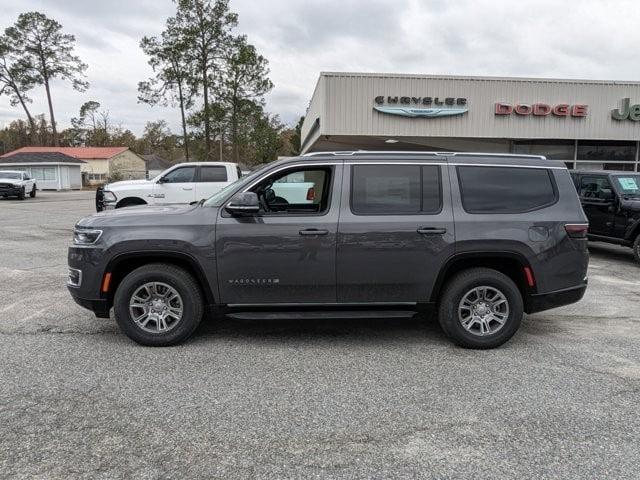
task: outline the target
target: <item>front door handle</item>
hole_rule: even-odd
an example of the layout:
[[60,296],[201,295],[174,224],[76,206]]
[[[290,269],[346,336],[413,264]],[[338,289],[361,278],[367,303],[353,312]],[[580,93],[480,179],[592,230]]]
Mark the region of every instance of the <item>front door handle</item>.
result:
[[328,230],[320,229],[315,229],[311,228],[309,229],[304,229],[299,231],[299,234],[303,236],[313,236],[326,235],[329,233]]
[[442,235],[446,233],[446,228],[421,227],[417,229],[417,233],[424,235]]
[[188,191],[194,190],[193,189],[193,187],[183,187],[183,190]]

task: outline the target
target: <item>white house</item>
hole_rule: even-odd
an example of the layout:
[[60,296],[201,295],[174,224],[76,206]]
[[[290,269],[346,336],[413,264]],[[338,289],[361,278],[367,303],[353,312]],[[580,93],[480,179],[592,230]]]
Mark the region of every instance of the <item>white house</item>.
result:
[[35,152],[33,153],[16,153],[8,157],[0,158],[0,170],[6,169],[15,170],[26,171],[31,177],[35,179],[38,190],[63,190],[82,189],[81,166],[87,162],[58,152]]

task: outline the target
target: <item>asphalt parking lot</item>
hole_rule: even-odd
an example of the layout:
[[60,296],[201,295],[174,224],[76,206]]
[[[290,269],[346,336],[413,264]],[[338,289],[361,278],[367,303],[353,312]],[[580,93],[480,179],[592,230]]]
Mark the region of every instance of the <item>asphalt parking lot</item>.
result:
[[203,322],[193,339],[178,347],[159,349],[138,347],[119,332],[113,320],[100,320],[74,304],[66,291],[66,250],[75,221],[93,211],[92,192],[44,193],[32,200],[0,200],[0,477],[5,478],[379,478],[638,478],[640,426],[640,267],[634,264],[630,250],[596,243],[591,246],[590,286],[582,303],[527,317],[519,333],[504,347],[490,351],[467,351],[450,345],[434,322],[419,318],[384,320],[242,321],[223,318]]

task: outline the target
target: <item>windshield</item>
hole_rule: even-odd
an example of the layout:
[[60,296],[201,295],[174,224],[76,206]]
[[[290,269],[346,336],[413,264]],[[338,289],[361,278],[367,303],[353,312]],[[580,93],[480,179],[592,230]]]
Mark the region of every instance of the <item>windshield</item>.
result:
[[239,179],[228,185],[205,201],[204,205],[218,207],[224,203],[231,193],[241,188],[250,183],[272,165],[273,161],[252,172],[248,175]]
[[621,190],[622,195],[630,197],[640,197],[640,175],[621,175],[616,177],[617,187]]
[[0,178],[9,179],[15,179],[20,180],[22,175],[21,173],[13,172],[4,172],[0,171]]

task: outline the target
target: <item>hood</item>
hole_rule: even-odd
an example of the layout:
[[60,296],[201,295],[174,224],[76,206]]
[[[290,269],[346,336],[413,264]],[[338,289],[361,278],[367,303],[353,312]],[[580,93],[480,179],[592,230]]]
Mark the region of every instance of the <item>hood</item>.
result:
[[196,205],[162,206],[151,206],[143,205],[103,211],[81,219],[76,226],[85,227],[94,227],[116,225],[140,225],[149,224],[162,225],[162,217],[170,218],[179,215],[187,214],[200,207]]
[[124,187],[141,185],[145,185],[153,183],[149,180],[128,180],[115,182],[105,185],[104,190],[110,190],[113,188],[119,188]]
[[636,198],[632,199],[628,199],[623,201],[622,207],[625,209],[630,210],[634,212],[640,212],[640,199]]
[[22,180],[6,178],[0,177],[0,183],[5,183],[15,185],[20,185],[22,182]]

